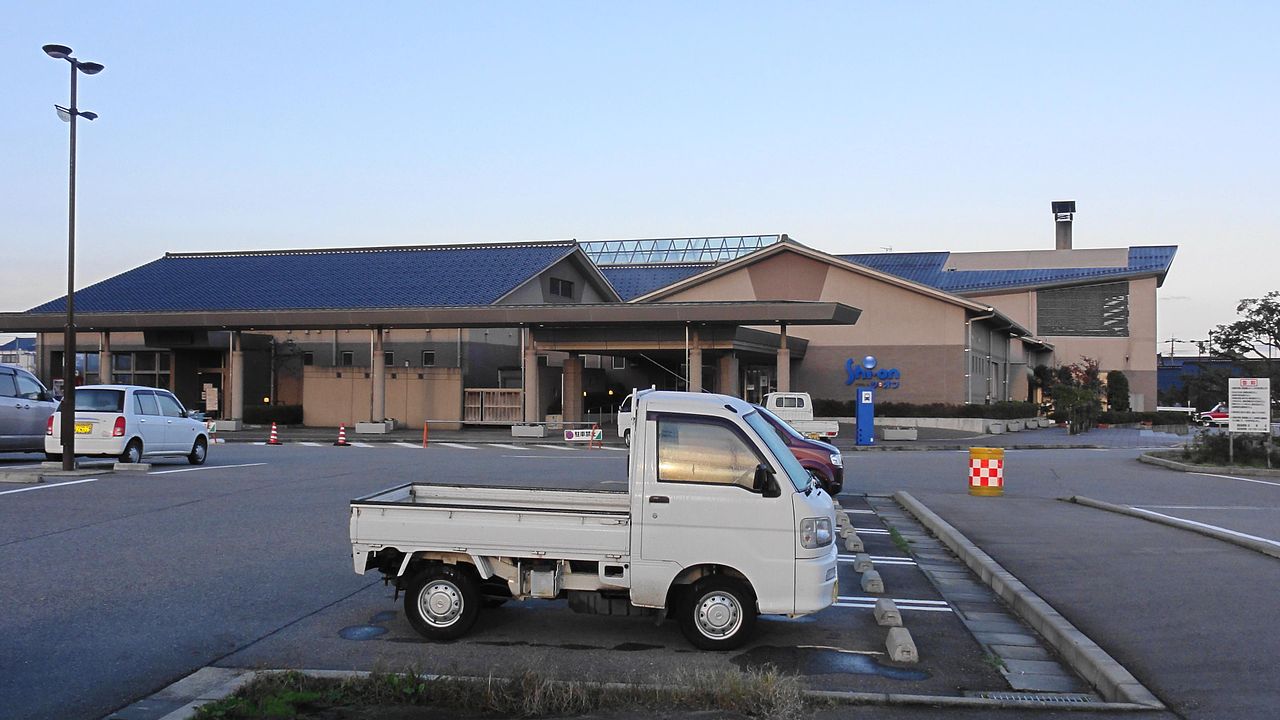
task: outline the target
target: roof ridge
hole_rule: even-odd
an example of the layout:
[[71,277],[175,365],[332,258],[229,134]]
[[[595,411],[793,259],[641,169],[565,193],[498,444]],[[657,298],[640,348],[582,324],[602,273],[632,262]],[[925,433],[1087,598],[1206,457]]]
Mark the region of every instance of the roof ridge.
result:
[[413,245],[286,249],[190,252],[166,252],[162,258],[191,258],[316,255],[433,251],[450,251],[480,249],[512,249],[560,247],[569,248],[577,246],[574,240],[485,243],[461,243],[437,245]]

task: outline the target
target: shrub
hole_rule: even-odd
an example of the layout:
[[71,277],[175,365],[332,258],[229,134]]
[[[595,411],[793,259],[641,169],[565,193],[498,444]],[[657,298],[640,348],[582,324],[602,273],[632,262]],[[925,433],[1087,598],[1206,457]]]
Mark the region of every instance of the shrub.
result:
[[[1183,458],[1193,463],[1215,465],[1226,465],[1231,462],[1232,452],[1230,447],[1231,439],[1227,433],[1211,432],[1203,432],[1183,448]],[[1237,435],[1234,439],[1234,461],[1236,465],[1245,465],[1265,467],[1267,463],[1267,453],[1270,453],[1272,467],[1280,467],[1280,447],[1275,439],[1257,435]]]
[[262,405],[258,406],[247,406],[244,410],[244,422],[248,424],[267,424],[273,422],[283,425],[300,425],[303,421],[303,410],[301,405]]
[[1112,370],[1106,374],[1106,392],[1108,406],[1110,410],[1118,412],[1127,412],[1131,410],[1130,401],[1130,386],[1127,377],[1122,371]]

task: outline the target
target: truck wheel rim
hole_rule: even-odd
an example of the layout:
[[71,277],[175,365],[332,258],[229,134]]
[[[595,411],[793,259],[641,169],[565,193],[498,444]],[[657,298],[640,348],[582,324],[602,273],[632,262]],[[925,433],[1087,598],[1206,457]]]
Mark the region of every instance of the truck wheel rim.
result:
[[423,619],[429,624],[436,627],[446,627],[456,622],[463,609],[463,600],[462,595],[457,586],[450,582],[444,581],[436,581],[427,585],[420,594],[418,601],[419,611]]
[[141,454],[137,445],[132,443],[127,449],[128,463],[139,463]]
[[194,456],[198,461],[202,461],[205,458],[206,448],[204,444],[198,442],[195,446],[194,452]]
[[737,598],[730,594],[722,592],[713,592],[703,597],[697,608],[696,624],[702,634],[713,639],[722,639],[733,635],[741,625],[742,611]]

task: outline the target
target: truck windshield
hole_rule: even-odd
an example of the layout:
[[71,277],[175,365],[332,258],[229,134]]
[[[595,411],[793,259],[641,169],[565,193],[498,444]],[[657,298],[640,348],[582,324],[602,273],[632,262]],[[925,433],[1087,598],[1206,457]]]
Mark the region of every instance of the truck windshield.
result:
[[762,417],[757,410],[748,414],[744,418],[768,447],[782,467],[784,472],[797,492],[802,492],[809,487],[810,479],[808,471],[804,469],[796,459],[771,425]]

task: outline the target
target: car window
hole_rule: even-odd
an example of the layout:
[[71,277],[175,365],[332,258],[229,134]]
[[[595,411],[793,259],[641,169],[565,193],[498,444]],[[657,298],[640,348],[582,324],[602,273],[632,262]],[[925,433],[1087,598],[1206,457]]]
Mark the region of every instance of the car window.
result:
[[724,424],[662,417],[658,422],[658,482],[676,482],[727,485],[736,485],[749,489],[753,489],[756,467],[762,462],[754,449],[735,430]]
[[0,397],[17,397],[17,392],[16,385],[12,375],[5,373],[0,373]]
[[155,396],[159,403],[161,414],[167,417],[181,417],[183,413],[181,405],[173,396],[166,393],[156,393]]
[[17,396],[30,400],[39,400],[43,392],[41,385],[33,378],[24,374],[19,373],[15,377],[17,388]]
[[161,414],[155,395],[155,394],[149,391],[135,391],[134,395],[135,407],[135,411],[141,415],[157,416]]
[[121,390],[92,388],[80,388],[75,391],[75,407],[76,411],[123,413],[125,392]]
[[623,401],[619,409],[620,412],[627,412],[631,411],[631,405],[633,396],[629,395]]

